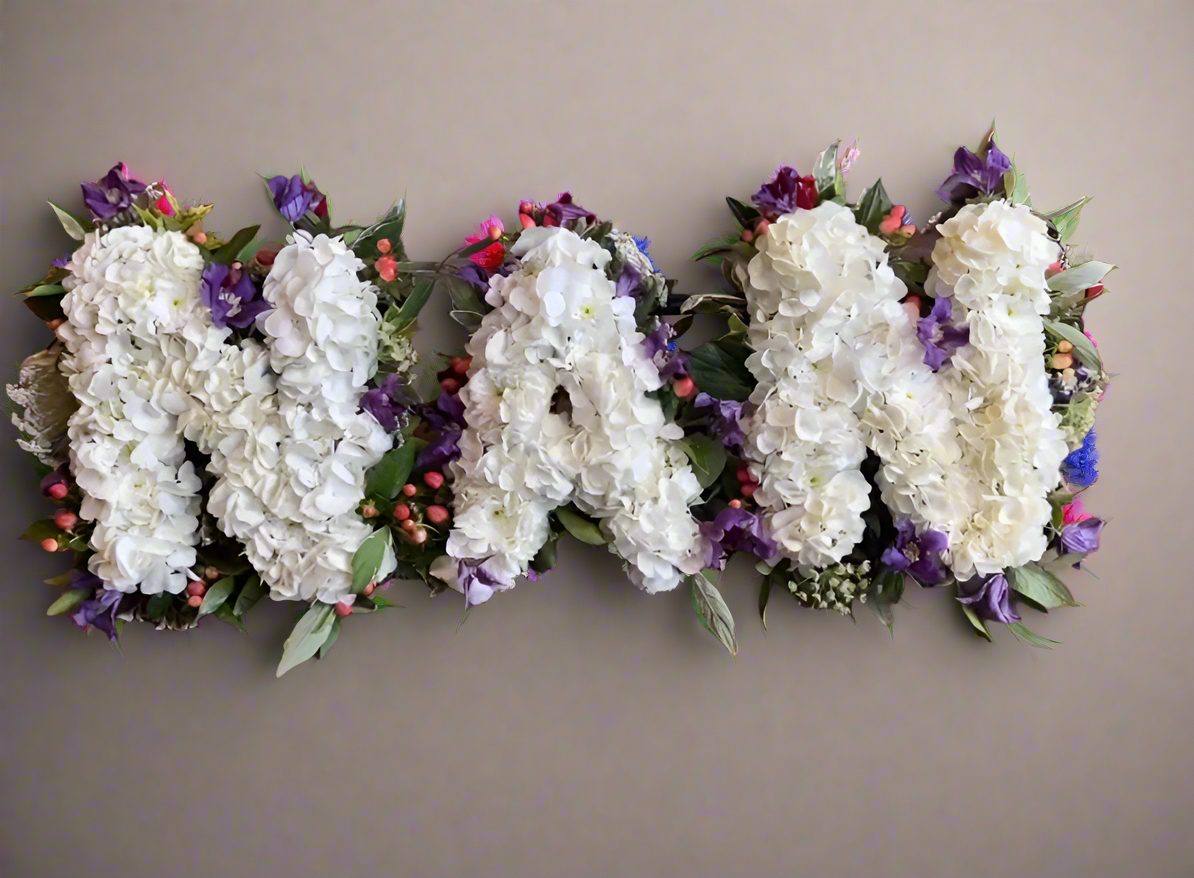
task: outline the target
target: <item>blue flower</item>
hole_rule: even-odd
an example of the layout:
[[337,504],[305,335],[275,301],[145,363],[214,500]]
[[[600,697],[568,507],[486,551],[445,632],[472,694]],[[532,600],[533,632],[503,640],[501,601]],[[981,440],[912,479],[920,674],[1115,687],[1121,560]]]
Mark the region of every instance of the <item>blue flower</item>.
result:
[[1069,482],[1080,487],[1088,487],[1096,481],[1098,474],[1099,455],[1096,445],[1096,435],[1093,428],[1085,437],[1081,446],[1066,457],[1061,466],[1062,473]]
[[633,236],[633,240],[636,246],[641,253],[646,256],[653,269],[657,271],[658,269],[649,251],[651,243],[650,239],[646,236]]

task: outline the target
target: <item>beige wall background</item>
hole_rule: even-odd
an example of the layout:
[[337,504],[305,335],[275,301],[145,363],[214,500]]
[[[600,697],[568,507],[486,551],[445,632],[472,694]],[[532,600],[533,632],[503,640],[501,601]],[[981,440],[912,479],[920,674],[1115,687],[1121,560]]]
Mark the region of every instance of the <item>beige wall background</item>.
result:
[[[956,144],[975,144],[993,115],[1045,207],[1093,194],[1078,239],[1121,270],[1090,322],[1117,377],[1098,422],[1104,474],[1090,499],[1110,523],[1090,574],[1073,581],[1084,608],[1028,620],[1038,632],[1065,643],[1051,652],[971,638],[945,593],[911,591],[892,639],[865,610],[856,624],[803,611],[775,595],[766,634],[755,617],[756,578],[745,563],[733,568],[724,590],[738,621],[741,655],[733,661],[699,628],[684,594],[649,597],[627,585],[613,556],[572,543],[547,581],[522,585],[460,620],[461,604],[411,584],[398,588],[403,610],[351,623],[330,657],[275,681],[274,668],[294,607],[274,604],[252,614],[250,637],[214,623],[182,636],[129,628],[121,653],[43,614],[56,564],[33,545],[5,542],[0,629],[0,873],[6,876],[722,876],[1187,876],[1194,873],[1194,649],[1191,589],[1190,231],[1194,10],[1189,3],[795,2],[213,2],[9,0],[2,25],[3,284],[16,290],[67,245],[42,200],[76,201],[78,184],[124,158],[145,178],[165,177],[179,194],[215,200],[214,226],[229,231],[269,216],[256,172],[291,172],[304,162],[344,217],[370,218],[407,192],[411,252],[439,256],[491,211],[513,219],[518,200],[571,188],[581,202],[654,241],[655,258],[691,292],[717,279],[685,258],[728,223],[723,195],[747,196],[781,161],[805,167],[833,137],[863,137],[853,193],[879,176],[923,223]],[[0,445],[5,540],[46,510],[8,427]],[[11,365],[44,341],[44,329],[14,302],[0,323],[4,359]],[[462,337],[433,302],[422,343],[454,346]]]

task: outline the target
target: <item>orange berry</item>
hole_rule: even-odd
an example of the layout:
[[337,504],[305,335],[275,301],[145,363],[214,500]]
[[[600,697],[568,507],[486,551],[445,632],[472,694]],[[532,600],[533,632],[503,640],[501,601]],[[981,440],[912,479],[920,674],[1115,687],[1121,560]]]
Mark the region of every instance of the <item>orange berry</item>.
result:
[[366,585],[362,591],[362,594],[367,597],[368,597],[375,591],[376,585],[374,582],[371,582]]
[[408,483],[403,486],[402,491],[403,494],[408,497],[412,497],[416,494],[418,489],[413,483]]
[[728,505],[733,508],[739,509],[742,508],[742,501],[736,498],[729,501]]
[[187,605],[192,608],[197,609],[203,604],[203,597],[199,595],[190,595],[187,599]]
[[40,544],[43,549],[48,552],[57,552],[59,548],[58,542],[56,538],[45,538]]
[[695,383],[690,376],[685,376],[676,380],[673,384],[673,390],[676,395],[681,398],[687,398],[695,392],[696,388]]
[[419,527],[411,536],[413,542],[417,545],[423,544],[428,539],[427,531]]
[[387,254],[391,251],[392,245],[389,239],[384,238],[377,241],[377,251],[382,254]]

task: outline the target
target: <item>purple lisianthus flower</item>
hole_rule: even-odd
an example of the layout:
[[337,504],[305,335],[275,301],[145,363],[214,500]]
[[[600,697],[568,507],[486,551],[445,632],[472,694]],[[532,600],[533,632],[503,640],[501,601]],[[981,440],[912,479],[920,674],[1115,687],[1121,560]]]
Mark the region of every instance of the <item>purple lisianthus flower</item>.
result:
[[483,295],[488,292],[490,274],[486,268],[472,261],[468,261],[457,271],[457,276]]
[[304,183],[301,175],[295,175],[288,178],[283,175],[277,175],[267,179],[266,183],[278,211],[292,225],[296,223],[310,210],[321,216],[326,215],[326,198],[313,183]]
[[924,362],[936,372],[955,351],[969,343],[969,326],[965,324],[952,324],[948,322],[952,315],[952,297],[943,296],[937,298],[929,315],[919,320],[917,324],[917,337],[925,348]]
[[52,266],[58,268],[66,268],[70,263],[74,251],[70,251],[65,254],[54,259]]
[[597,219],[596,215],[579,205],[574,203],[572,195],[568,192],[562,192],[558,196],[556,201],[545,206],[542,224],[544,226],[561,226],[569,221],[582,218],[592,221]]
[[222,329],[229,326],[242,329],[250,327],[259,315],[272,307],[261,297],[261,293],[249,272],[212,262],[204,271],[201,280],[201,300],[211,311],[214,325]]
[[626,263],[616,282],[615,295],[619,297],[629,296],[636,297],[644,288],[642,281],[642,274],[632,265]]
[[1096,444],[1096,434],[1092,429],[1086,435],[1081,446],[1069,454],[1063,461],[1061,467],[1062,473],[1070,483],[1083,487],[1088,487],[1097,480],[1099,456]]
[[705,560],[705,567],[721,569],[730,555],[737,551],[749,551],[765,561],[774,558],[778,551],[776,543],[766,534],[761,516],[744,509],[727,506],[719,512],[713,520],[700,523],[700,532],[709,542],[708,553]]
[[372,388],[363,394],[360,405],[361,409],[374,417],[387,433],[392,433],[398,429],[398,421],[407,408],[402,402],[401,388],[403,381],[397,373],[388,374],[379,387]]
[[416,468],[422,470],[430,470],[441,471],[452,461],[460,457],[460,451],[458,445],[462,430],[454,424],[445,427],[437,432],[434,438],[420,450],[416,458]]
[[116,619],[124,593],[105,587],[101,579],[87,571],[71,570],[70,589],[93,588],[99,589],[91,598],[81,603],[70,618],[83,630],[93,627],[102,632],[112,641],[117,640]]
[[674,333],[671,324],[661,320],[656,328],[644,337],[642,344],[645,352],[649,358],[653,359],[662,353],[666,353]]
[[1011,168],[1011,160],[992,142],[984,159],[961,145],[954,154],[954,166],[952,172],[935,192],[946,202],[961,203],[970,198],[993,193],[1003,187],[1003,175]]
[[131,206],[135,198],[145,192],[147,188],[145,184],[128,176],[127,166],[122,161],[116,165],[102,178],[95,182],[83,182],[81,185],[84,203],[95,217],[102,220],[110,219]]
[[984,579],[977,577],[959,585],[958,602],[968,606],[981,619],[1008,624],[1020,621],[1020,617],[1010,603],[1010,586],[1004,574],[1000,573]]
[[458,583],[465,598],[466,607],[473,606],[487,601],[495,591],[508,588],[509,584],[502,581],[487,571],[484,566],[486,559],[462,559],[458,566]]
[[660,377],[665,381],[671,381],[677,377],[686,375],[687,354],[679,350],[674,338],[674,328],[665,321],[660,321],[656,329],[644,337],[642,344],[647,355],[658,366]]
[[719,438],[726,447],[739,452],[744,446],[746,438],[740,424],[743,406],[743,402],[728,400],[719,400],[704,392],[696,394],[693,404],[697,410],[712,409],[708,414],[710,431],[715,437]]
[[774,178],[771,182],[763,184],[752,197],[752,202],[768,220],[773,220],[782,215],[794,212],[797,208],[812,209],[817,205],[817,192],[815,178],[811,175],[802,176],[791,166],[783,166],[778,169]]
[[889,570],[906,573],[923,586],[939,585],[947,576],[946,566],[940,556],[949,543],[946,535],[933,529],[925,530],[918,536],[910,518],[902,518],[896,522],[897,533],[894,543],[881,554],[881,561]]
[[1089,554],[1099,548],[1101,532],[1105,524],[1103,520],[1093,516],[1065,525],[1062,529],[1060,538],[1061,546],[1066,553]]

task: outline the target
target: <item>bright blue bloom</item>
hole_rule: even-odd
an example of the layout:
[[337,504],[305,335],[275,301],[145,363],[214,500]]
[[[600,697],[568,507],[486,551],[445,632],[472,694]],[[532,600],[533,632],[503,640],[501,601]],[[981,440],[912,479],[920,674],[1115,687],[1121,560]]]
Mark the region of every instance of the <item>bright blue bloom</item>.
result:
[[1096,435],[1093,428],[1085,437],[1081,446],[1069,454],[1063,462],[1061,468],[1063,474],[1069,482],[1082,487],[1086,487],[1094,483],[1098,476],[1098,468],[1099,456],[1096,446]]
[[641,253],[647,257],[653,269],[659,271],[649,251],[649,248],[651,243],[649,237],[645,236],[633,236],[634,243]]

